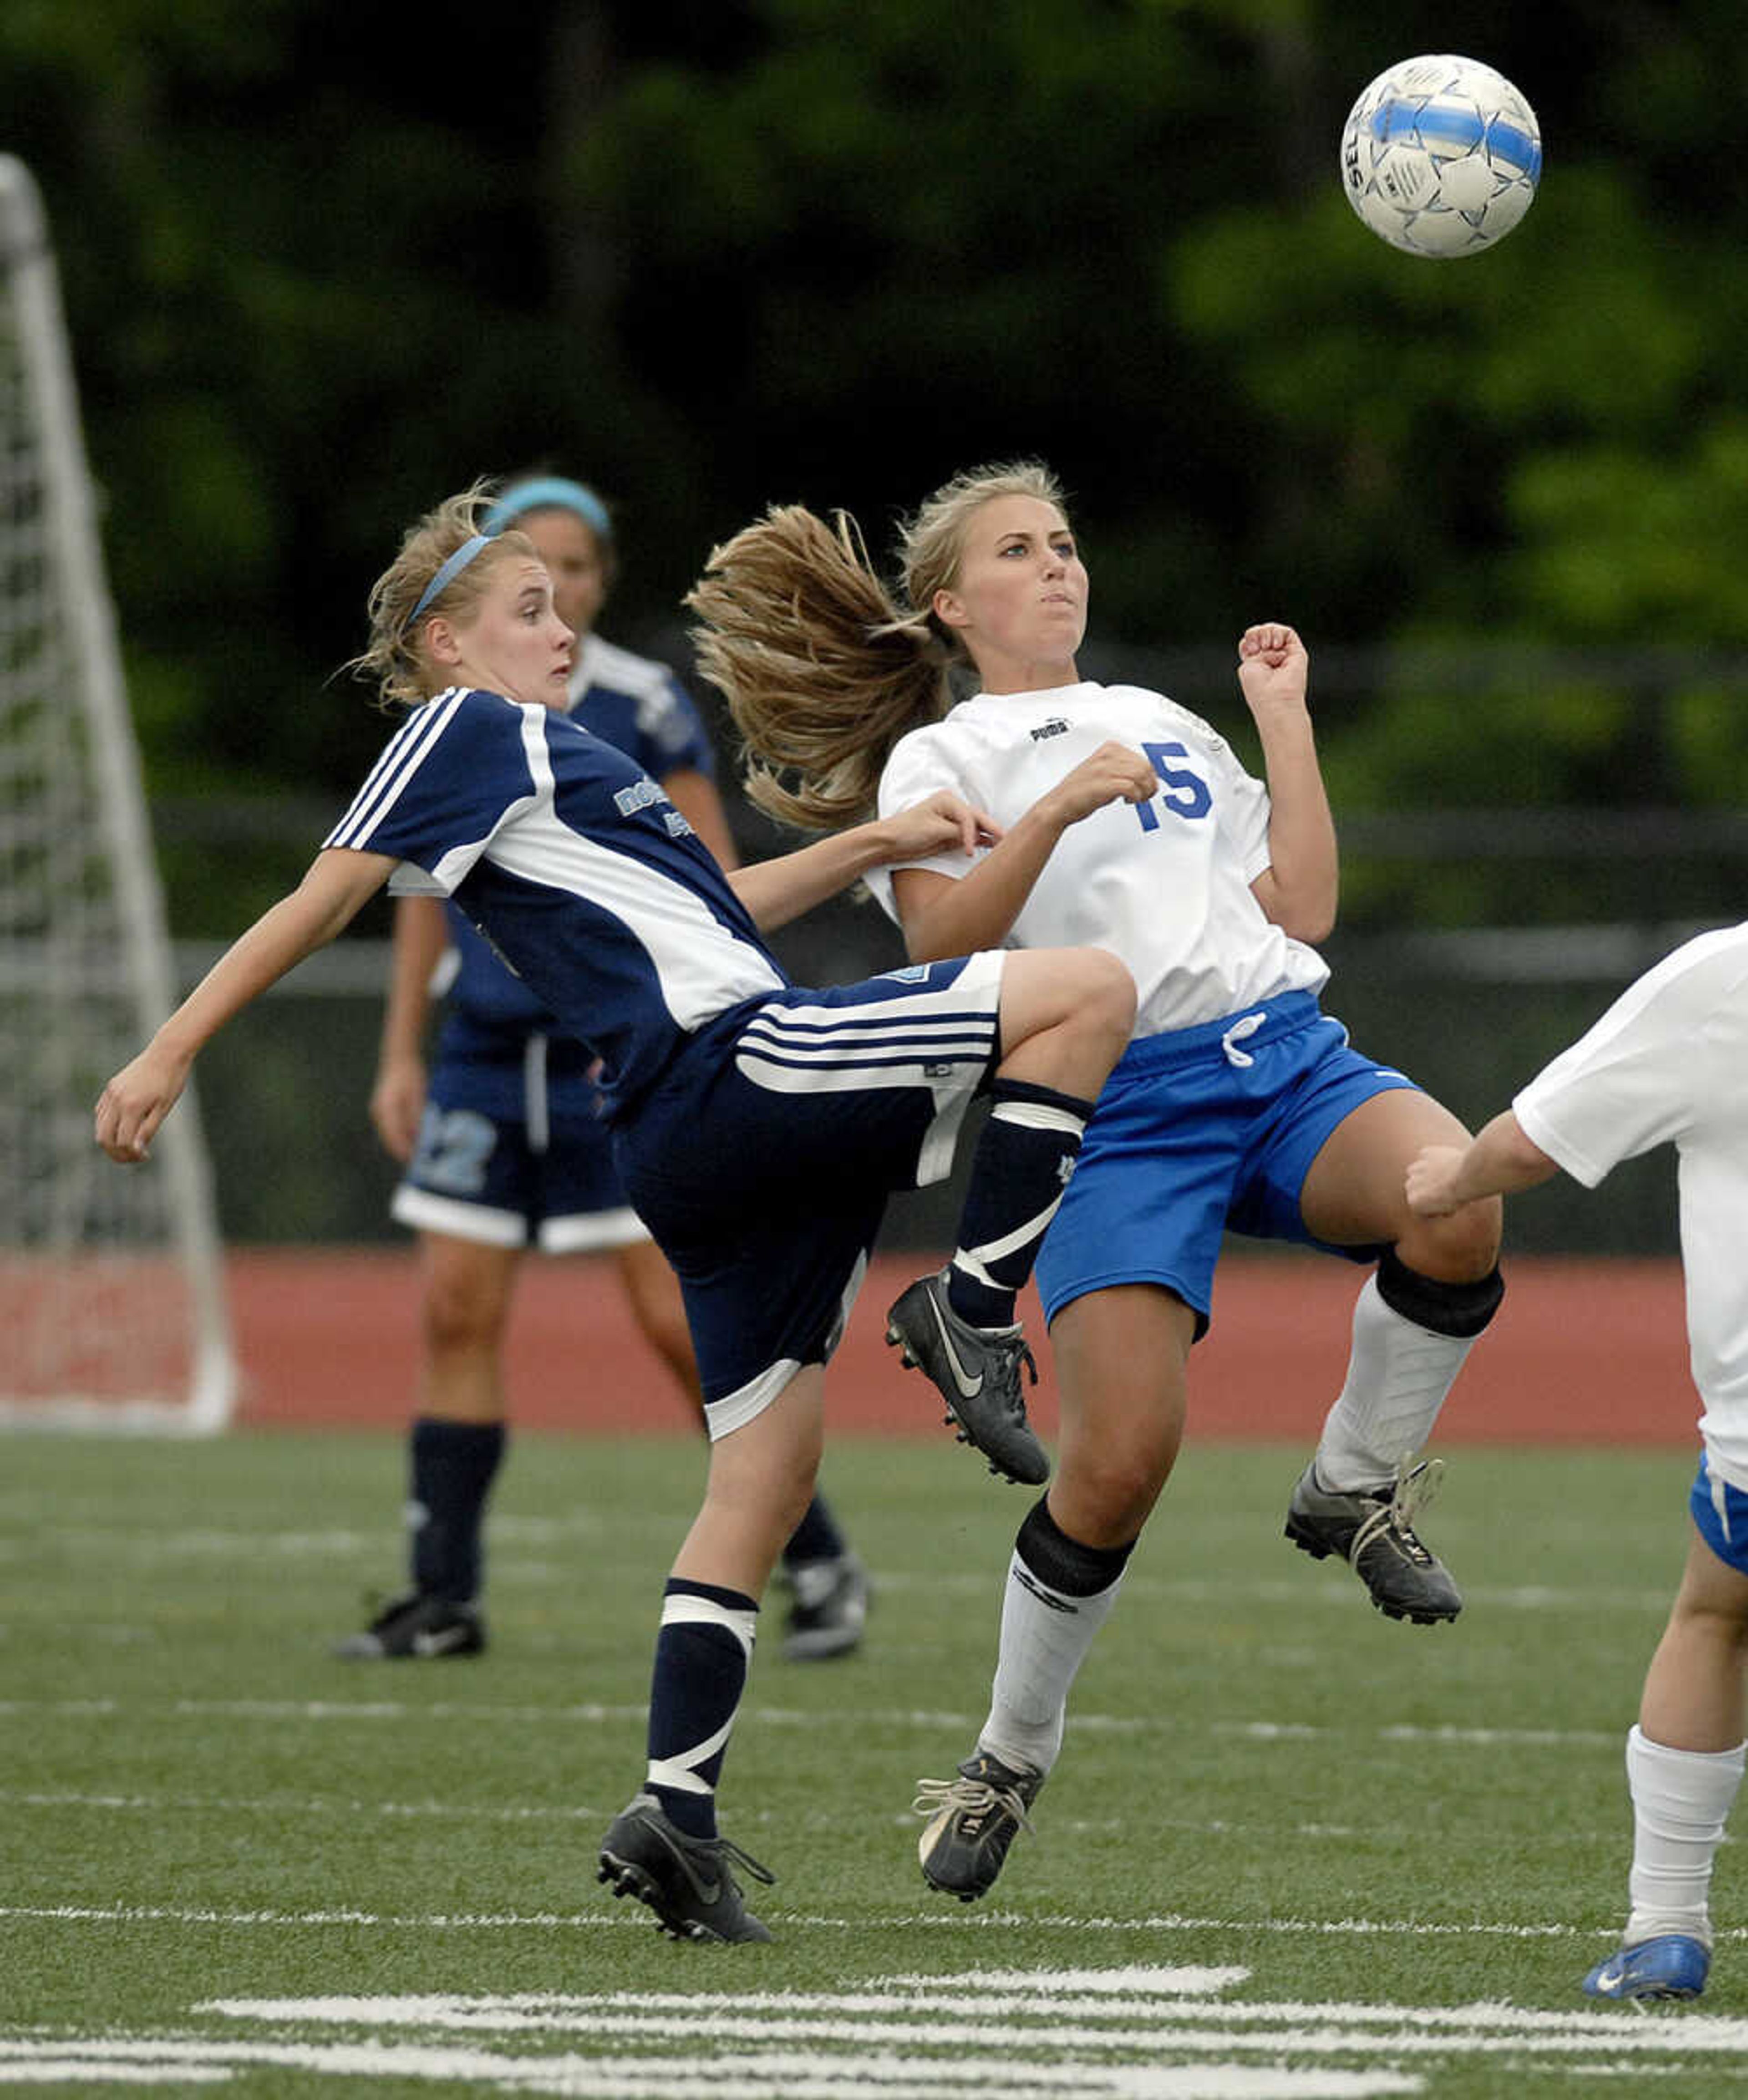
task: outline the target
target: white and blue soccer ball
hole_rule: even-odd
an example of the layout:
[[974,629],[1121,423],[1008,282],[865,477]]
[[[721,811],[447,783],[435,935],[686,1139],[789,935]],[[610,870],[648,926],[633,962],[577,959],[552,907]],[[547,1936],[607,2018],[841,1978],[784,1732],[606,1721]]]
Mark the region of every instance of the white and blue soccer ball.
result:
[[1530,104],[1508,81],[1485,64],[1449,55],[1415,57],[1389,68],[1363,90],[1349,117],[1341,142],[1341,174],[1349,201],[1366,226],[1389,245],[1410,254],[1441,258],[1472,254],[1495,244],[1521,221],[1534,198],[1543,166],[1540,130]]

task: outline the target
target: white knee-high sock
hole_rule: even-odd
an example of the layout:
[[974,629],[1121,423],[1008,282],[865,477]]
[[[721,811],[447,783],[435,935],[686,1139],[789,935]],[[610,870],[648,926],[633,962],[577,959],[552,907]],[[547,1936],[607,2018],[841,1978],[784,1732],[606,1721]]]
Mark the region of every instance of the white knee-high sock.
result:
[[1374,1489],[1393,1478],[1399,1459],[1424,1445],[1476,1337],[1437,1333],[1409,1319],[1384,1302],[1375,1275],[1366,1280],[1354,1306],[1350,1357],[1344,1386],[1326,1419],[1316,1454],[1317,1477],[1324,1488],[1342,1493]]
[[1667,1747],[1647,1738],[1635,1724],[1627,1737],[1626,1763],[1635,1823],[1634,1851],[1629,1882],[1631,1912],[1624,1939],[1630,1945],[1662,1934],[1680,1933],[1711,1944],[1709,1891],[1714,1863],[1743,1774],[1748,1744],[1720,1753],[1691,1752]]
[[1122,1577],[1091,1595],[1071,1595],[1048,1586],[1029,1568],[1016,1550],[1011,1559],[1004,1600],[999,1653],[988,1718],[979,1736],[979,1747],[992,1753],[1004,1762],[1048,1772],[1059,1755],[1064,1732],[1067,1697],[1076,1674],[1116,1600]]

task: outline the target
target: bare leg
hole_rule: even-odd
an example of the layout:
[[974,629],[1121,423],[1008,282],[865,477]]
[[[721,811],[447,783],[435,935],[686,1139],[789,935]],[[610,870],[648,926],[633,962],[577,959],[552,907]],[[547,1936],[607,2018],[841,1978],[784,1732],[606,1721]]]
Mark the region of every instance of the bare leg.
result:
[[620,1279],[639,1329],[701,1416],[702,1400],[679,1282],[668,1260],[652,1240],[629,1243],[614,1251]]
[[501,1373],[502,1348],[523,1250],[488,1246],[429,1231],[420,1235],[424,1278],[423,1321],[424,1357],[420,1396],[421,1413],[436,1418],[476,1423],[501,1423],[506,1415]]
[[1721,1561],[1695,1533],[1691,1538],[1683,1580],[1647,1674],[1639,1715],[1640,1727],[1649,1739],[1673,1749],[1703,1753],[1733,1750],[1745,1736],[1745,1680],[1748,1680],[1748,1577]]

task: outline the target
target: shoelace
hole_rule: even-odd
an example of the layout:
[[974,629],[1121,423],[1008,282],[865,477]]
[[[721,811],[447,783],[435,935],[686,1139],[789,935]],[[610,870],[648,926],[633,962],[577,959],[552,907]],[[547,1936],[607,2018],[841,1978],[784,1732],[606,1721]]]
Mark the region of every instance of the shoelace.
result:
[[1018,1374],[1022,1365],[1035,1387],[1039,1376],[1034,1357],[1026,1342],[1016,1335],[995,1344],[1000,1356],[997,1375],[1011,1415],[1023,1421],[1026,1406]]
[[1413,1520],[1432,1502],[1441,1483],[1445,1469],[1443,1459],[1435,1458],[1413,1463],[1411,1453],[1400,1458],[1389,1500],[1380,1499],[1377,1510],[1357,1529],[1348,1552],[1349,1561],[1356,1567],[1362,1549],[1388,1529],[1409,1557],[1421,1565],[1430,1564],[1433,1557],[1413,1530]]
[[689,1853],[697,1853],[740,1867],[753,1879],[766,1886],[774,1886],[777,1877],[733,1841],[722,1835],[708,1839],[693,1839],[682,1837],[682,1849]]
[[913,1813],[930,1818],[945,1810],[965,1812],[980,1820],[987,1819],[998,1807],[1012,1817],[1020,1829],[1030,1833],[1032,1830],[1022,1799],[1014,1788],[997,1788],[983,1780],[971,1779],[962,1774],[950,1780],[919,1779],[912,1806]]

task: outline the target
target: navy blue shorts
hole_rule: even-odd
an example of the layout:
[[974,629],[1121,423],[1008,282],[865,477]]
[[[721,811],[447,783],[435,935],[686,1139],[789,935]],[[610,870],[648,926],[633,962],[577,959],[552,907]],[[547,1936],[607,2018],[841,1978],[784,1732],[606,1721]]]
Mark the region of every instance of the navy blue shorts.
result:
[[801,1365],[826,1361],[841,1333],[891,1191],[925,1185],[947,1175],[966,1108],[997,1059],[1002,955],[987,951],[823,990],[794,988],[736,1007],[700,1030],[668,1074],[615,1128],[615,1151],[628,1196],[680,1276],[713,1436],[740,1426],[770,1403]]
[[569,1037],[476,1026],[459,1013],[450,1016],[440,1037],[415,1153],[391,1202],[391,1215],[404,1225],[505,1249],[535,1245],[552,1255],[611,1248],[647,1240],[651,1235],[625,1197],[593,1077],[594,1055]]
[[[1353,1052],[1339,1021],[1322,1014],[1313,995],[1296,991],[1211,1023],[1132,1042],[1102,1090],[1070,1181],[1044,1243],[1035,1274],[1048,1321],[1079,1295],[1115,1284],[1155,1283],[1172,1290],[1198,1315],[1198,1333],[1207,1326],[1216,1265],[1224,1231],[1318,1245],[1304,1225],[1298,1200],[1309,1166],[1331,1132],[1361,1102],[1381,1092],[1414,1086],[1406,1076]],[[1376,1260],[1379,1247],[1331,1249],[1361,1261]]]

